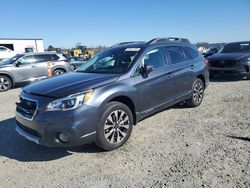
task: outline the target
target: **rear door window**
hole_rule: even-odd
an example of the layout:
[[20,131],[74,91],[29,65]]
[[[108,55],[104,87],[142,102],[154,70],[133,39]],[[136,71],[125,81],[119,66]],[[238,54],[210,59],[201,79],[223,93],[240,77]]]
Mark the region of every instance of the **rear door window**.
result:
[[192,59],[194,59],[198,57],[199,55],[199,53],[197,51],[190,47],[184,47],[185,51],[190,57]]
[[36,63],[45,62],[51,61],[51,55],[49,54],[45,54],[41,55],[35,55],[35,57]]
[[190,59],[184,51],[182,47],[176,46],[168,46],[170,47],[165,47],[165,51],[172,64],[176,64],[184,62],[190,60]]

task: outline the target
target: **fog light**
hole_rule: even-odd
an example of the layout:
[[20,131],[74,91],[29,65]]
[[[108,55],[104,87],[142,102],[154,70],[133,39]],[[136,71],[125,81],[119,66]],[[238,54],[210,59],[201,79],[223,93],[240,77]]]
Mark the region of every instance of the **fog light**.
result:
[[69,141],[70,140],[68,135],[64,133],[59,133],[59,141],[63,143],[68,143]]

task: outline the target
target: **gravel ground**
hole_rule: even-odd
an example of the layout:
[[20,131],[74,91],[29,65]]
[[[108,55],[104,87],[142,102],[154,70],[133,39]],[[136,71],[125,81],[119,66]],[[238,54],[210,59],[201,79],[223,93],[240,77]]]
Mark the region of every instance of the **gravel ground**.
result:
[[182,106],[176,106],[161,112],[140,122],[134,129],[128,143],[118,150],[107,152],[103,152],[94,145],[86,145],[81,147],[69,149],[48,148],[36,145],[19,136],[14,130],[15,122],[14,117],[15,105],[20,89],[13,89],[0,95],[1,104],[0,115],[0,187],[127,187],[250,187],[250,81],[242,80],[217,80],[210,83],[203,102],[199,108],[186,108]]

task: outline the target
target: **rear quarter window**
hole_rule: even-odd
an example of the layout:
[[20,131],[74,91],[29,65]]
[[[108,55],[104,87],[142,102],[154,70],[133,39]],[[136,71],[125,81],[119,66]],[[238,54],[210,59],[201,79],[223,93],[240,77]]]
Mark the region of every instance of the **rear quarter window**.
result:
[[[59,58],[56,54],[52,54],[51,56],[51,60],[54,61],[58,60]],[[65,56],[64,57],[67,59]]]

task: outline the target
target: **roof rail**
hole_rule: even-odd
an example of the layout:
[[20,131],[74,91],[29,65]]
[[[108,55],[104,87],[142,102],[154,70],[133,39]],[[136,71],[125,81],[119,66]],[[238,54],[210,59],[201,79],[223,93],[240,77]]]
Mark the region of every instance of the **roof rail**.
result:
[[114,47],[122,45],[130,44],[137,43],[144,43],[141,41],[133,41],[129,42],[124,42],[118,43],[112,46],[111,47],[111,48]]
[[167,42],[183,42],[190,43],[190,42],[189,40],[185,38],[172,37],[168,37],[166,38],[155,38],[149,41],[147,44],[149,44],[162,43]]

